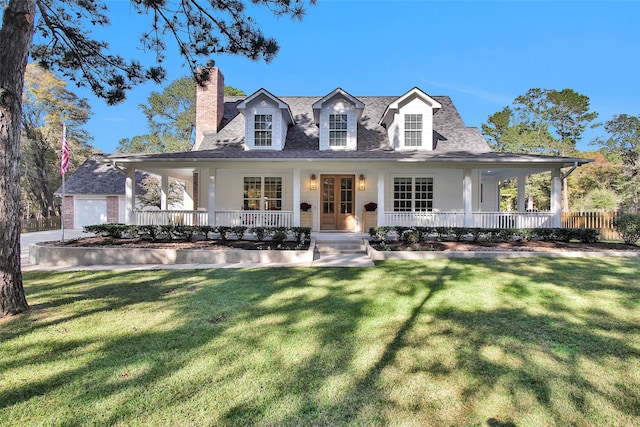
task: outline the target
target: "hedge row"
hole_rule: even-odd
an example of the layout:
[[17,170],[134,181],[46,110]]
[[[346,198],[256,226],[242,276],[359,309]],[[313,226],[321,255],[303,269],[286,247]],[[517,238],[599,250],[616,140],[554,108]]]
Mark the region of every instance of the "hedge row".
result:
[[547,241],[559,241],[568,242],[572,240],[577,240],[587,243],[593,243],[598,241],[600,233],[598,229],[547,228],[517,229],[479,228],[457,227],[420,227],[378,226],[370,228],[369,233],[372,239],[378,241],[387,241],[393,239],[399,239],[409,244],[418,243],[433,238],[443,241],[448,240],[462,241],[463,240],[501,242],[517,240],[532,240],[539,239]]
[[191,240],[198,237],[208,240],[216,233],[221,240],[227,240],[231,237],[240,240],[244,239],[246,234],[250,234],[258,241],[269,239],[276,242],[283,242],[291,237],[298,243],[310,241],[311,233],[311,227],[255,227],[237,226],[233,227],[223,226],[210,226],[206,225],[192,226],[175,224],[171,225],[136,225],[114,224],[97,225],[85,226],[84,231],[96,234],[98,236],[117,238],[140,238],[149,239],[153,241],[161,239],[180,240]]

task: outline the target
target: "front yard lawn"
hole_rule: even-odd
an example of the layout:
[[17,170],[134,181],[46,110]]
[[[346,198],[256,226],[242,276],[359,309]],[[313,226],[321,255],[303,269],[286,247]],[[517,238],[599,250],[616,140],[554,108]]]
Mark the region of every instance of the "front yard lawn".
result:
[[0,425],[199,425],[488,425],[492,426],[609,425],[640,425],[640,279],[638,258],[571,259],[437,260],[380,263],[374,268],[271,268],[240,270],[171,270],[122,272],[25,272],[25,285],[32,312],[12,318],[0,319]]

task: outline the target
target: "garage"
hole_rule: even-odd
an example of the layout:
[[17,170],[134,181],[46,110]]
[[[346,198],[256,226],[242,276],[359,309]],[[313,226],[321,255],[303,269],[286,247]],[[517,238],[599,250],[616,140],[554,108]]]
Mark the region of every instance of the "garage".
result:
[[87,199],[75,197],[74,216],[74,227],[78,228],[89,225],[103,224],[107,223],[107,202],[106,197],[100,198],[93,198]]

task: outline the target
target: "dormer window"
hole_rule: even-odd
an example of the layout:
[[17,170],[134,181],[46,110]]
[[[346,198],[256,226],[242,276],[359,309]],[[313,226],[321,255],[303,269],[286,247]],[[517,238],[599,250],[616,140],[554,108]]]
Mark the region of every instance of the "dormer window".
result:
[[329,114],[329,145],[332,147],[343,147],[347,146],[347,114]]
[[272,138],[272,130],[273,116],[269,114],[256,114],[254,117],[254,143],[256,147],[271,147],[273,139]]
[[419,89],[414,88],[388,105],[379,122],[380,125],[386,128],[392,150],[411,150],[430,151],[435,149],[435,142],[433,138],[433,116],[442,106],[439,102]]
[[237,105],[237,109],[245,116],[245,134],[244,149],[249,150],[257,149],[264,150],[280,150],[284,149],[288,128],[294,121],[289,106],[281,100],[274,96],[264,89],[261,89],[256,92]]
[[357,150],[357,134],[358,124],[361,118],[364,107],[363,103],[343,90],[338,88],[312,105],[315,124],[319,127],[319,148],[321,151],[326,150],[340,150],[353,151]]
[[422,131],[423,127],[422,114],[406,114],[404,124],[405,128],[404,145],[407,147],[422,147]]

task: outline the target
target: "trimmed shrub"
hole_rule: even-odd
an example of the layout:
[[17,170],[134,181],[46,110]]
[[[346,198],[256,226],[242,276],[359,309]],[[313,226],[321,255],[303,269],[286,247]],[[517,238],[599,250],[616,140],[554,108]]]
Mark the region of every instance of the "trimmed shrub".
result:
[[265,227],[256,227],[252,229],[252,230],[256,237],[257,241],[261,242],[265,240],[266,239],[264,238],[269,236],[269,229]]
[[281,227],[277,227],[273,233],[272,236],[272,241],[273,241],[279,244],[283,243],[287,238],[287,235],[286,230]]
[[230,231],[232,235],[234,235],[238,240],[242,240],[246,231],[247,231],[247,227],[245,226],[233,226],[235,227],[231,227]]
[[291,231],[294,235],[296,243],[302,243],[304,239],[304,241],[309,241],[311,236],[311,228],[309,227],[293,227],[292,226]]
[[640,238],[640,214],[624,214],[615,219],[613,224],[616,230],[624,242],[631,245],[636,244]]
[[94,233],[96,235],[102,237],[122,238],[128,231],[128,226],[123,224],[99,224],[97,225],[92,225],[83,227],[84,232]]
[[225,226],[219,226],[218,228],[217,226],[217,231],[220,236],[220,239],[224,241],[226,241],[228,238],[228,234],[232,233],[231,232],[231,227]]

